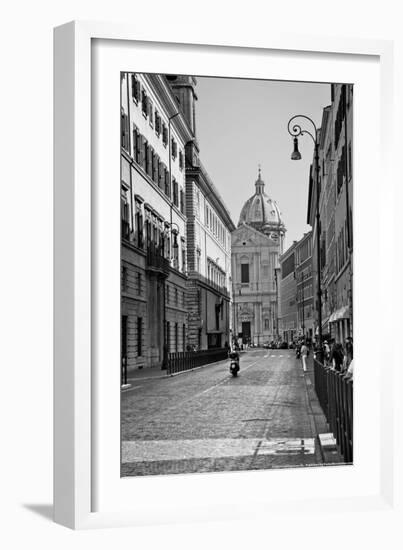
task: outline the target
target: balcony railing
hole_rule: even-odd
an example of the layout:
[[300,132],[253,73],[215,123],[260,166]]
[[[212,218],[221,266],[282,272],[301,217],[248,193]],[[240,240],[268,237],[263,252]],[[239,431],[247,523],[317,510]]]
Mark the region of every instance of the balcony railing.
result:
[[166,276],[169,274],[170,264],[169,260],[162,255],[159,249],[152,247],[147,248],[146,262],[147,270],[151,271],[158,272]]
[[226,287],[220,285],[212,281],[206,277],[196,271],[190,271],[189,275],[191,279],[196,279],[213,288],[222,294],[228,297],[230,296],[229,292]]

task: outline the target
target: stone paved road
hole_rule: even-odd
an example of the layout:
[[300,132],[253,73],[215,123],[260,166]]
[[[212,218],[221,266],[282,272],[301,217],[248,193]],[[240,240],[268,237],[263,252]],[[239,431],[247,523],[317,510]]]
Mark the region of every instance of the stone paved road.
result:
[[315,398],[310,381],[310,372],[303,374],[301,364],[292,350],[251,350],[241,356],[241,371],[236,379],[230,375],[227,361],[166,379],[140,380],[122,394],[122,476],[276,468],[318,465],[323,463],[316,436],[326,430],[325,418]]

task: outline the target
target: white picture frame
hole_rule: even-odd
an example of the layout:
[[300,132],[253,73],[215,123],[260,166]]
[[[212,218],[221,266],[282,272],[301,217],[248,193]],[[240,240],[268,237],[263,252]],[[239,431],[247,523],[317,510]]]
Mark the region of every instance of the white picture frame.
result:
[[[169,48],[169,62],[180,72],[187,74],[190,61],[198,66],[197,74],[209,65],[209,74],[265,78],[325,80],[331,66],[334,75],[348,74],[362,92],[363,103],[372,101],[372,132],[379,140],[370,139],[366,132],[365,107],[356,99],[355,141],[357,194],[361,193],[360,178],[365,179],[368,191],[375,193],[379,190],[381,165],[383,181],[391,182],[393,95],[393,44],[387,41],[273,34],[250,41],[239,36],[223,40],[204,32],[202,38],[185,29],[181,35],[152,36],[130,25],[86,22],[72,22],[55,29],[54,49],[55,117],[55,244],[54,507],[55,521],[75,529],[174,522],[248,517],[263,518],[269,513],[296,513],[303,503],[305,512],[314,514],[325,505],[327,510],[383,510],[393,508],[393,432],[388,421],[395,409],[388,387],[393,377],[394,358],[392,350],[383,350],[375,343],[370,351],[364,311],[361,332],[355,339],[362,360],[356,362],[358,397],[355,401],[355,421],[358,426],[357,463],[352,467],[241,473],[210,474],[117,480],[116,458],[119,453],[119,428],[116,423],[119,386],[106,370],[116,356],[119,337],[119,323],[114,323],[119,306],[119,242],[113,199],[113,186],[98,186],[98,182],[113,181],[116,171],[112,140],[118,130],[119,116],[114,123],[112,110],[113,88],[108,89],[106,77],[119,70],[168,71],[168,60],[161,59],[161,51]],[[379,210],[379,225],[371,222],[370,212],[355,210],[354,217],[359,220],[362,246],[355,256],[355,267],[368,267],[373,257],[380,260],[366,284],[374,284],[372,295],[375,310],[379,311],[385,301],[387,289],[393,282],[392,275],[380,267],[393,252],[393,237],[386,238],[388,213],[393,207],[393,184],[384,186],[384,201]],[[136,48],[140,68],[126,66],[133,53],[131,47]],[[100,151],[110,151],[111,157],[102,167],[98,165]],[[371,152],[372,168],[358,161],[365,151]],[[111,106],[105,119],[97,120],[100,104]],[[117,229],[107,233],[102,221],[110,217]],[[103,82],[102,95],[94,101],[94,83]],[[365,284],[355,287],[355,308],[358,302],[356,294],[365,296]],[[270,75],[261,68],[270,57],[273,67]],[[372,439],[372,458],[368,459],[371,425],[376,434]],[[364,233],[372,227],[370,251]],[[371,378],[359,365],[371,364]],[[105,402],[110,399],[111,416],[105,414]],[[305,74],[297,61],[306,60]],[[367,203],[375,208],[374,197],[367,197]],[[326,482],[331,489],[327,494],[322,488]],[[240,61],[243,57],[248,61],[242,70]],[[116,62],[117,54],[122,61],[120,70]],[[269,479],[270,491],[262,490]],[[368,400],[377,400],[372,408]],[[383,357],[381,377],[379,363]]]

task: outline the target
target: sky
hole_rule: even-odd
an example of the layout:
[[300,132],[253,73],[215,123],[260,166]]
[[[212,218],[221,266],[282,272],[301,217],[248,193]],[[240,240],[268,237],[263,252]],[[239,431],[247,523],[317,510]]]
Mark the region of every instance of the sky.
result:
[[[285,249],[295,240],[299,240],[310,228],[306,223],[309,174],[309,169],[313,156],[313,142],[308,135],[299,138],[299,147],[302,157],[301,161],[292,161],[290,157],[293,147],[292,139],[287,130],[287,122],[294,114],[306,114],[320,127],[323,108],[330,104],[330,84],[197,77],[196,132],[200,148],[200,159],[217,188],[231,214],[233,221],[237,226],[241,209],[246,200],[254,194],[259,163],[265,185],[265,192],[278,204],[287,230]],[[313,131],[307,122],[306,129]]]

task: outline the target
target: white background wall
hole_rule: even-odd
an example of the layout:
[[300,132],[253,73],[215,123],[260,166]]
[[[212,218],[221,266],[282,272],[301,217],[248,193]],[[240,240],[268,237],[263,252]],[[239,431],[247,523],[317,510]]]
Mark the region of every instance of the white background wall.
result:
[[[315,521],[305,515],[267,517],[267,523],[253,523],[163,526],[75,533],[53,524],[41,514],[32,511],[32,505],[49,517],[52,497],[52,70],[52,27],[73,19],[89,19],[121,21],[148,25],[157,40],[160,30],[171,28],[173,32],[189,22],[196,37],[200,37],[207,28],[219,38],[229,26],[233,36],[269,36],[271,30],[295,33],[335,34],[396,39],[395,66],[397,70],[396,94],[403,98],[403,39],[398,1],[387,0],[370,5],[365,0],[328,2],[291,0],[286,2],[250,0],[237,6],[233,1],[204,0],[203,4],[182,0],[140,2],[133,0],[70,0],[29,2],[16,0],[3,5],[1,41],[2,83],[0,87],[1,171],[0,231],[2,268],[0,272],[1,342],[1,369],[0,400],[2,427],[1,436],[1,524],[0,541],[3,548],[104,548],[117,547],[145,549],[218,548],[328,548],[398,548],[401,535],[390,513],[340,515],[332,518],[320,514]],[[388,327],[387,335],[391,342],[399,340],[397,320]],[[401,309],[401,286],[393,294],[397,310]],[[395,130],[403,127],[401,100]],[[402,204],[402,182],[396,179]]]

